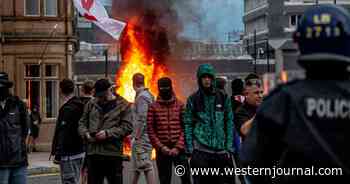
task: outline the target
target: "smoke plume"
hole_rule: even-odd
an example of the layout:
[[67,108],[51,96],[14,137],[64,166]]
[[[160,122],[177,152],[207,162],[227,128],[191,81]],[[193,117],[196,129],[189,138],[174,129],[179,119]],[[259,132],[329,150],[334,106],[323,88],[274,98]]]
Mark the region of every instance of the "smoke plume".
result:
[[188,40],[203,40],[226,41],[227,36],[227,32],[242,30],[243,1],[239,0],[113,0],[113,4],[112,13],[115,18],[118,18],[126,21],[135,16],[140,16],[146,11],[152,11],[156,12],[160,19],[160,24],[167,29],[167,31],[171,40],[175,39]]

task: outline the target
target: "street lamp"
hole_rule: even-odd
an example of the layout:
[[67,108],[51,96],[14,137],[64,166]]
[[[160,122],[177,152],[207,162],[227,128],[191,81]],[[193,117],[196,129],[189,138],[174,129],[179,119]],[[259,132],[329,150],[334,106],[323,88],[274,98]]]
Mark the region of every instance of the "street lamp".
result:
[[[40,68],[43,64],[43,59],[47,50],[49,41],[46,41],[45,46],[40,56],[38,61],[39,67]],[[31,92],[31,88],[30,90],[32,83],[31,85],[32,80],[28,80],[29,84],[29,94],[28,101],[30,109],[32,105]],[[50,39],[54,34],[58,26],[57,22],[53,27],[53,28],[48,39]],[[44,69],[40,69],[40,73],[41,76],[40,77],[44,76],[45,72],[44,74]],[[41,88],[40,91],[42,90]]]
[[257,32],[255,28],[254,33],[254,73],[258,72],[257,71],[256,63],[257,65],[256,61],[257,63],[257,39],[256,41],[257,37],[256,39],[257,36]]
[[[49,44],[48,40],[45,45],[44,49],[39,59],[39,64],[41,64],[43,60],[43,58],[47,50],[48,46],[48,42]],[[50,34],[49,39],[51,39],[55,32],[58,26],[58,24],[56,23],[53,28]]]
[[267,66],[267,71],[269,74],[270,70],[270,61],[269,58],[270,60],[269,49],[270,51],[269,46],[269,38],[266,38],[266,52]]

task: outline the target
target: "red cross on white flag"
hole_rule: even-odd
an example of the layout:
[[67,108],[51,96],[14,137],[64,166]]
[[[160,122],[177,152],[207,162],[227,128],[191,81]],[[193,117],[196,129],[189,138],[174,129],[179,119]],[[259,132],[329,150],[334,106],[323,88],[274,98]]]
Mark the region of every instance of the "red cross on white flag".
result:
[[109,34],[115,39],[118,40],[120,36],[121,32],[122,32],[126,25],[126,23],[113,19],[109,18],[108,14],[106,10],[102,4],[97,0],[73,0],[74,4],[74,5],[80,14],[86,19],[94,23],[98,26],[103,30]]

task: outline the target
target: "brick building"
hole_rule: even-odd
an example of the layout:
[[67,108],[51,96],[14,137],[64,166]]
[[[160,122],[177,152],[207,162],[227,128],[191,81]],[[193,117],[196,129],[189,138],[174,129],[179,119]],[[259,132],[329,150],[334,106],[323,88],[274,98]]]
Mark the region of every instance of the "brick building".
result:
[[30,106],[36,106],[40,107],[40,111],[43,121],[39,138],[40,148],[49,148],[54,129],[54,125],[60,104],[62,100],[59,95],[59,80],[72,77],[72,61],[76,46],[77,40],[74,27],[74,14],[72,1],[66,0],[0,0],[0,70],[8,72],[10,79],[14,81],[13,93],[24,99],[28,99]]

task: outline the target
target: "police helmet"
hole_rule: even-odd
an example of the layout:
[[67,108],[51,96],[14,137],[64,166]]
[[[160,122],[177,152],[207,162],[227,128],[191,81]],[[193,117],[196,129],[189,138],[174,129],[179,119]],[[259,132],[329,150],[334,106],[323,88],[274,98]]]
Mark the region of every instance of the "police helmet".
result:
[[314,6],[306,10],[300,21],[297,29],[294,35],[294,41],[298,44],[300,52],[299,64],[303,67],[315,64],[331,65],[339,64],[342,65],[350,65],[350,15],[348,11],[340,6],[329,4],[320,5]]

